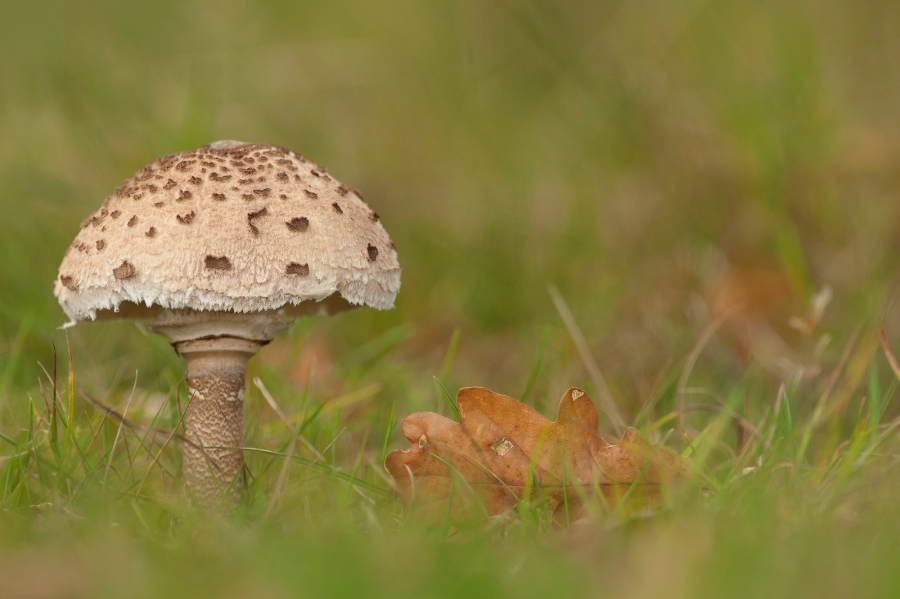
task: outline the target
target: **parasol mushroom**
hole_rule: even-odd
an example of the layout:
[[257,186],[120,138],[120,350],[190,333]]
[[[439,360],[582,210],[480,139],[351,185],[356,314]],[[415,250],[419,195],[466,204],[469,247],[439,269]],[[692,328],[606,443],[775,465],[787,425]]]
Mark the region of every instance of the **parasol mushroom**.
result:
[[271,145],[221,140],[192,151],[165,156],[144,167],[107,197],[99,210],[82,222],[81,229],[62,261],[53,292],[72,322],[90,319],[132,319],[144,322],[152,331],[166,336],[186,363],[190,399],[185,418],[186,442],[183,463],[183,477],[189,493],[206,507],[239,500],[243,478],[243,398],[247,360],[299,316],[338,312],[362,305],[389,310],[400,287],[400,270],[395,249],[377,215],[367,207],[357,192],[334,179],[323,168],[286,149]]

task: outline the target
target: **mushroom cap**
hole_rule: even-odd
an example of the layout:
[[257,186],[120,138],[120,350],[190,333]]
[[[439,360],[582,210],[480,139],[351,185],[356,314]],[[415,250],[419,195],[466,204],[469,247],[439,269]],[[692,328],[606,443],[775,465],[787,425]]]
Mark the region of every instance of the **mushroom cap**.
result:
[[82,222],[81,230],[66,252],[52,290],[68,316],[74,320],[102,317],[148,317],[160,309],[253,313],[303,305],[296,313],[309,312],[309,303],[318,301],[323,311],[335,311],[362,304],[381,309],[391,308],[400,285],[400,269],[395,248],[377,215],[362,201],[358,191],[335,180],[322,168],[289,150],[271,145],[227,141],[210,144],[196,150],[165,156],[142,168],[105,199],[100,209]]

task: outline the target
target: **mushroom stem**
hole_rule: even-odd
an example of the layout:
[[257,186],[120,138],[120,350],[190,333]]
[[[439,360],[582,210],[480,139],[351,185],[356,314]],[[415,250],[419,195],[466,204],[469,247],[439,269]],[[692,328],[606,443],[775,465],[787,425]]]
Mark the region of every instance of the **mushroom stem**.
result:
[[175,345],[176,351],[187,361],[187,380],[189,392],[189,402],[185,418],[186,438],[183,461],[183,478],[189,492],[202,507],[233,506],[240,500],[243,484],[243,401],[247,361],[261,346],[259,342],[229,337],[181,342]]

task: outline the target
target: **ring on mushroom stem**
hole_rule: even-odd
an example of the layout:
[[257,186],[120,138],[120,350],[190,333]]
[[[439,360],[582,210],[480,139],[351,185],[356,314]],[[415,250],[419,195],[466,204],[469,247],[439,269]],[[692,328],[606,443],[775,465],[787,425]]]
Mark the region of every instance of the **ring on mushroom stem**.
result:
[[317,313],[331,314],[363,305],[389,310],[400,287],[400,268],[394,247],[384,228],[356,191],[323,174],[326,170],[282,147],[222,140],[189,152],[166,156],[142,168],[104,200],[100,210],[82,223],[82,228],[63,259],[53,291],[70,320],[129,319],[144,321],[151,330],[167,337],[187,365],[189,400],[185,421],[186,439],[182,476],[189,492],[202,506],[234,505],[240,498],[243,485],[243,399],[247,361],[277,333],[291,326],[296,318]]

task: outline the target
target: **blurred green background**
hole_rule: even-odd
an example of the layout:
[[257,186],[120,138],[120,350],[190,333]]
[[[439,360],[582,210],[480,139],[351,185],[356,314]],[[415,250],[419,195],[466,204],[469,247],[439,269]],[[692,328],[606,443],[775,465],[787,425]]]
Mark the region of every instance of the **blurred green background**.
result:
[[[900,311],[893,303],[900,245],[900,4],[895,1],[552,0],[291,2],[70,0],[0,3],[0,428],[9,434],[26,396],[38,397],[39,362],[50,369],[54,350],[65,352],[64,316],[49,288],[81,221],[124,179],[159,155],[189,150],[220,138],[285,145],[328,168],[337,179],[360,189],[395,241],[404,272],[395,311],[366,310],[303,322],[263,351],[254,368],[283,393],[299,393],[309,379],[322,398],[358,393],[367,407],[342,414],[351,430],[335,448],[355,448],[369,423],[420,409],[442,409],[431,376],[443,377],[450,389],[475,384],[518,397],[527,389],[530,402],[548,413],[566,388],[574,385],[598,392],[547,289],[554,286],[570,309],[626,418],[631,419],[677,371],[705,328],[737,304],[745,309],[725,323],[700,360],[693,380],[723,393],[750,373],[762,411],[782,381],[821,377],[856,332],[884,327],[889,340],[900,340]],[[164,393],[178,381],[184,366],[164,342],[123,323],[96,323],[69,329],[79,389],[117,405],[136,382],[147,393]],[[826,286],[834,293],[823,317],[809,316],[812,297]],[[247,402],[255,418],[265,419],[259,397],[250,389]],[[452,365],[445,359],[456,329],[460,338]],[[389,447],[406,446],[395,429]]]
[[[892,2],[548,2],[107,2],[87,1],[4,3],[0,7],[0,201],[4,216],[0,221],[0,333],[6,356],[21,330],[25,360],[14,376],[27,385],[38,375],[33,361],[48,357],[50,336],[65,319],[48,290],[62,255],[84,217],[127,176],[155,157],[226,138],[275,143],[305,154],[363,193],[398,245],[405,274],[396,312],[358,315],[315,327],[338,356],[397,323],[410,328],[416,369],[437,370],[454,327],[464,334],[456,370],[466,381],[513,393],[521,387],[544,324],[560,324],[546,287],[557,285],[622,397],[639,396],[670,356],[687,351],[699,328],[690,316],[690,295],[705,285],[701,271],[709,253],[783,269],[802,304],[823,284],[835,289],[829,323],[848,327],[880,316],[896,271],[900,221],[897,182],[898,127],[897,4]],[[90,345],[92,360],[148,368],[154,363],[130,358],[144,346],[132,328],[105,326],[75,328],[75,342]],[[888,315],[888,332],[900,334],[900,320]]]

